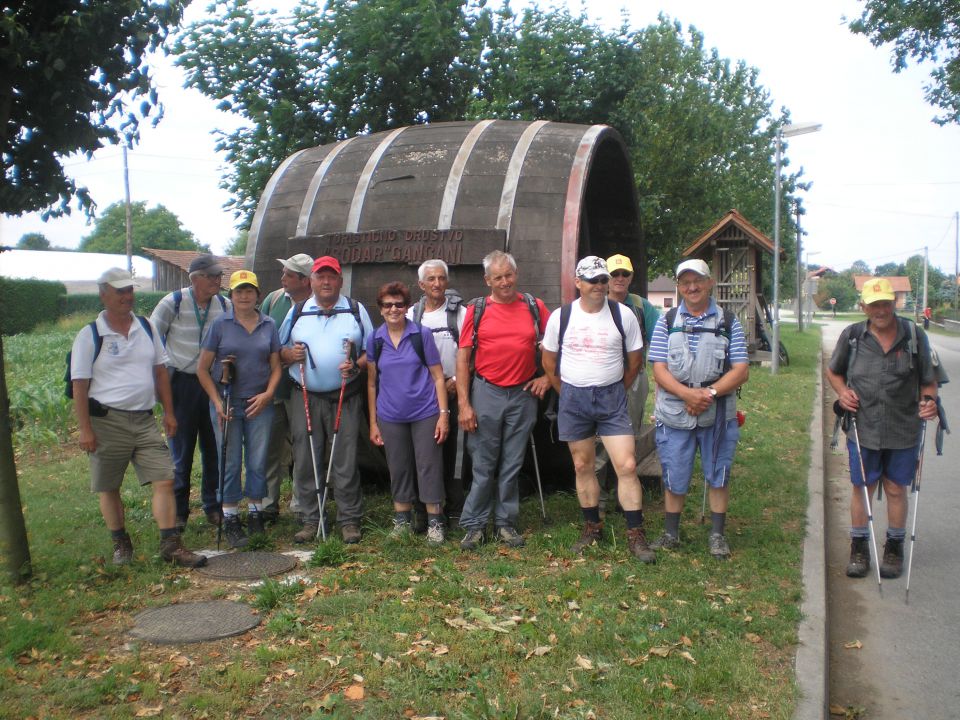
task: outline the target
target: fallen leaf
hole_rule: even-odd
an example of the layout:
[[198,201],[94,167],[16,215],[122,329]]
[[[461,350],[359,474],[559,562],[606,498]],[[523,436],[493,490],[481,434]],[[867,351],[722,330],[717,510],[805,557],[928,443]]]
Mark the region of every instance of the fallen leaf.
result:
[[685,651],[679,651],[677,654],[684,659],[696,665],[697,663],[695,659],[688,651],[684,650]]
[[844,644],[844,649],[860,649],[863,647],[862,642],[858,640],[854,640]]
[[831,715],[834,715],[846,717],[847,711],[845,707],[833,704],[829,705],[829,711]]
[[567,606],[569,610],[579,610],[581,609],[579,605],[575,600],[572,600],[567,602]]
[[671,653],[672,648],[668,646],[658,646],[650,649],[649,652],[651,654],[660,657],[666,657]]
[[163,709],[163,705],[152,707],[143,707],[138,709],[135,714],[135,717],[154,717],[158,716],[162,713]]
[[545,655],[550,652],[554,648],[551,646],[537,646],[531,651],[527,653],[526,658],[527,660],[534,656],[540,657]]
[[745,634],[745,639],[752,643],[757,643],[761,642],[761,637],[757,634],[749,632]]
[[594,668],[593,662],[589,659],[582,656],[578,654],[575,660],[576,664],[582,669],[587,670],[593,670]]
[[357,684],[353,684],[344,689],[344,697],[349,700],[360,700],[364,699],[365,693],[363,685]]
[[440,656],[445,655],[449,653],[449,648],[445,645],[440,645],[435,648],[434,653],[433,651],[434,656]]

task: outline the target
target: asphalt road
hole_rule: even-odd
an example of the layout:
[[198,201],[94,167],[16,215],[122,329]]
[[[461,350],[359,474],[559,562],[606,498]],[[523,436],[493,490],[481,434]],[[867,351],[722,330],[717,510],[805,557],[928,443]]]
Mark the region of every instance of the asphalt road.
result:
[[[906,571],[901,579],[883,580],[883,595],[879,594],[874,572],[864,579],[846,578],[845,569],[849,556],[849,472],[842,434],[839,451],[829,450],[835,396],[824,379],[826,531],[830,708],[848,708],[847,717],[872,720],[939,719],[960,718],[960,545],[960,337],[933,335],[931,341],[952,380],[939,391],[955,434],[946,436],[943,455],[938,457],[934,449],[935,423],[928,424],[925,458],[919,496],[912,495],[907,526],[908,537],[915,506],[920,506],[908,606],[905,602]],[[847,323],[820,320],[826,364],[839,335]],[[874,504],[874,517],[881,554],[886,524],[886,504],[882,502]]]

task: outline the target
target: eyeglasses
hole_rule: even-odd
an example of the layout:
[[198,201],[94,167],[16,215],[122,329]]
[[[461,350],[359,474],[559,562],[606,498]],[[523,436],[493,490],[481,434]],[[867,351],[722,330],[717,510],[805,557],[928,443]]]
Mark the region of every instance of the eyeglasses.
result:
[[406,307],[406,303],[401,301],[398,302],[390,301],[379,302],[379,306],[383,309],[402,309]]
[[203,273],[198,275],[209,280],[215,279],[219,280],[223,277],[223,273],[219,273],[215,274],[211,273]]
[[599,284],[607,284],[609,280],[609,276],[604,275],[592,278],[581,278],[586,282],[592,285]]
[[618,271],[620,270],[611,272],[611,278],[627,278],[631,277],[632,273],[627,271]]
[[707,278],[703,277],[699,277],[699,278],[691,280],[682,281],[678,281],[678,286],[683,288],[687,288],[698,287],[702,285],[706,282]]

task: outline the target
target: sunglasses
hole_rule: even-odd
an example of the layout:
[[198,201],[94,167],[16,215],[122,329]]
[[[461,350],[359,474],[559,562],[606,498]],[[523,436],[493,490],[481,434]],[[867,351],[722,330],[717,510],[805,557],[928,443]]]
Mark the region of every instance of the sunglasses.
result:
[[592,285],[599,284],[607,284],[609,281],[609,276],[604,275],[599,277],[591,278],[581,278],[586,282]]
[[611,273],[611,277],[616,278],[628,278],[633,274],[627,271],[614,271]]
[[406,307],[406,303],[401,301],[401,302],[385,301],[378,304],[383,309],[402,309]]

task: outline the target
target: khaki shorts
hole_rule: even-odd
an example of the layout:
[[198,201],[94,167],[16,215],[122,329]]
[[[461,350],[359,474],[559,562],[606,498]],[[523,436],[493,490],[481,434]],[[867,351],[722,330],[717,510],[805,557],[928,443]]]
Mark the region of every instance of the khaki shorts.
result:
[[110,409],[105,417],[91,417],[92,428],[97,442],[97,450],[90,455],[91,479],[91,491],[96,493],[118,490],[121,486],[127,467],[133,463],[140,485],[173,479],[174,470],[166,440],[157,423],[152,412],[132,412]]

